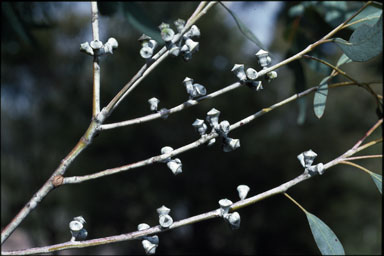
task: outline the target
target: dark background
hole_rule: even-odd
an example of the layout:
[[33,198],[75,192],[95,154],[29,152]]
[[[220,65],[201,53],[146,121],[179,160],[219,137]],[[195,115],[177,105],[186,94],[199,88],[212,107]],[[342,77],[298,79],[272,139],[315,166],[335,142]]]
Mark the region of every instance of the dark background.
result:
[[[80,184],[63,186],[49,194],[35,211],[31,213],[3,246],[2,250],[22,249],[64,242],[70,239],[68,224],[73,217],[81,215],[85,218],[90,239],[135,231],[139,223],[158,224],[156,209],[162,205],[168,206],[175,221],[218,208],[218,199],[227,198],[237,202],[236,185],[248,184],[252,196],[277,186],[299,175],[303,170],[297,158],[301,152],[312,149],[319,155],[314,163],[330,161],[351,148],[378,119],[375,101],[367,91],[356,86],[330,89],[324,116],[318,120],[313,113],[313,94],[306,97],[305,122],[298,124],[299,107],[297,102],[290,103],[230,133],[230,137],[241,139],[241,148],[229,153],[222,152],[219,142],[211,147],[202,147],[178,155],[183,164],[183,173],[175,177],[165,164],[155,164]],[[1,72],[1,227],[5,226],[43,184],[84,133],[91,119],[92,105],[92,58],[78,51],[80,43],[91,40],[91,12],[75,12],[70,3],[20,3],[2,3]],[[296,66],[278,68],[278,78],[270,84],[264,83],[264,90],[256,92],[245,86],[163,119],[102,132],[68,169],[65,176],[83,175],[139,161],[158,154],[163,146],[180,147],[199,138],[191,125],[196,118],[204,119],[207,112],[213,107],[221,111],[220,119],[233,123],[309,87],[316,86],[330,71],[314,70],[310,61],[301,59]],[[229,14],[218,3],[197,24],[201,31],[200,49],[188,63],[180,57],[167,59],[146,78],[119,106],[105,123],[125,120],[149,114],[148,98],[160,98],[160,107],[172,108],[188,99],[182,81],[187,76],[204,85],[210,93],[235,82],[236,78],[230,70],[236,62],[260,70],[254,55],[260,48],[244,47],[247,40],[239,31],[234,21],[224,22]],[[279,195],[240,210],[241,228],[233,232],[222,219],[214,219],[159,234],[160,242],[157,252],[169,254],[204,253],[231,254],[319,254],[305,216],[301,210],[283,196]],[[338,236],[347,254],[380,254],[382,246],[382,198],[370,177],[359,169],[344,165],[334,167],[321,176],[315,177],[290,189],[288,193],[308,210],[326,223]],[[139,55],[140,45],[137,40],[142,33],[131,25],[129,15],[136,14],[156,31],[161,22],[171,23],[178,18],[188,19],[198,2],[123,3],[100,4],[103,15],[99,23],[103,42],[113,35],[120,45],[113,55],[101,59],[101,103],[104,107],[145,62]],[[309,8],[299,20],[286,15],[292,3],[284,3],[278,16],[272,42],[269,46],[274,64],[319,39],[333,28],[316,8]],[[382,59],[381,55],[365,63],[351,63],[342,67],[353,77],[362,82],[381,81]],[[144,250],[138,240],[79,250],[67,250],[57,254],[143,254]],[[335,64],[342,52],[333,45],[327,44],[311,53]],[[375,172],[382,174],[381,159],[369,159],[356,162]],[[248,13],[267,6],[262,2],[243,2],[242,11]],[[365,150],[361,154],[382,154],[381,144]],[[336,35],[348,39],[352,31],[348,30]],[[379,128],[368,140],[379,138],[382,132]],[[382,95],[381,83],[372,87]],[[301,67],[305,76],[294,76]]]

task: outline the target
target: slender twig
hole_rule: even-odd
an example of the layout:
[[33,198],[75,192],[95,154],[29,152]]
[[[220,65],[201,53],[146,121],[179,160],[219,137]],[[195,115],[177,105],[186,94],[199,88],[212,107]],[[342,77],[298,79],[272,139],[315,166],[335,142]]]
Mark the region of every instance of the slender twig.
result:
[[364,167],[352,162],[346,161],[340,161],[340,164],[344,164],[353,166],[360,169],[369,174],[372,174],[373,172]]
[[[100,77],[101,71],[100,73],[99,57],[98,50],[94,50],[95,52],[93,60],[93,112],[92,116],[95,118],[100,111]],[[92,22],[93,40],[95,41],[99,41],[99,33],[98,18],[99,20],[98,14],[98,10],[97,3],[98,2],[95,1],[91,2]]]
[[366,138],[372,134],[382,123],[383,122],[383,118],[381,118],[364,136],[364,137],[359,140],[353,147],[352,149],[354,150],[358,148]]
[[[176,113],[185,109],[196,105],[205,100],[210,99],[228,92],[238,88],[244,84],[237,82],[216,91],[210,94],[196,99],[192,99],[178,105],[170,109],[167,115],[170,115]],[[99,128],[99,130],[107,130],[127,126],[138,124],[150,121],[161,118],[162,114],[159,112],[124,121],[108,124],[102,124]],[[355,82],[341,82],[339,83],[330,84],[328,88],[333,88],[346,86],[357,85]],[[374,83],[380,83],[378,82],[371,82]]]
[[366,155],[364,156],[360,156],[345,158],[344,160],[350,161],[353,160],[367,159],[374,158],[381,158],[384,156],[382,155]]

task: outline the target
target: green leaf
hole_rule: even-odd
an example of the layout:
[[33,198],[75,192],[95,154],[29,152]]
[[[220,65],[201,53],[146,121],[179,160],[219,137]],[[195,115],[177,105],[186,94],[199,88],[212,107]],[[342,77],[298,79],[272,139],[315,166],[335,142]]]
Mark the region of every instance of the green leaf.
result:
[[220,3],[231,15],[234,19],[239,28],[239,29],[244,36],[254,43],[260,48],[267,51],[267,49],[256,36],[251,30],[249,30],[233,12],[221,2]]
[[382,176],[378,174],[371,172],[370,174],[377,187],[381,194],[382,194]]
[[331,229],[322,221],[314,215],[306,211],[306,215],[315,241],[322,255],[345,255],[344,249],[341,243],[337,237]]
[[332,77],[330,76],[326,76],[320,83],[320,84],[317,89],[314,96],[314,112],[316,116],[316,117],[320,119],[323,116],[326,104],[327,97],[328,93],[328,80]]
[[340,38],[337,38],[333,40],[352,61],[360,61],[358,62],[366,61],[380,54],[382,50],[383,45],[382,32],[382,15],[375,25],[371,26],[366,24],[363,24],[356,29],[352,34],[348,42]]
[[339,67],[344,64],[352,62],[352,60],[347,56],[343,53],[339,59],[337,63],[336,67]]

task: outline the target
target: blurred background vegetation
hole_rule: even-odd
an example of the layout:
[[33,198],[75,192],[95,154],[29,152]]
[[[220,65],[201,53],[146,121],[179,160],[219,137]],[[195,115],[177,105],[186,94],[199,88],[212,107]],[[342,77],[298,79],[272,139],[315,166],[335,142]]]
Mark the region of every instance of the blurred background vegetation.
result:
[[[310,148],[318,154],[315,163],[330,161],[352,147],[378,119],[375,101],[365,89],[353,86],[330,89],[324,116],[319,120],[314,116],[312,108],[313,93],[303,101],[290,103],[231,133],[231,137],[241,139],[241,148],[229,153],[223,153],[219,143],[189,151],[179,156],[183,164],[183,173],[175,177],[165,164],[156,164],[76,185],[63,186],[49,194],[21,225],[3,246],[2,250],[20,249],[64,242],[70,239],[68,223],[75,216],[84,215],[90,239],[135,231],[139,223],[145,222],[152,226],[158,223],[157,208],[164,204],[170,208],[172,217],[177,220],[215,209],[221,197],[237,201],[236,185],[248,184],[252,195],[268,190],[301,174],[303,170],[296,156]],[[91,120],[92,82],[92,58],[79,52],[80,43],[91,40],[90,3],[44,3],[2,2],[1,73],[1,227],[5,227],[45,181],[80,138]],[[307,60],[300,60],[293,65],[278,69],[278,78],[258,92],[243,87],[168,117],[147,123],[102,132],[68,169],[66,176],[83,175],[145,159],[158,154],[163,146],[180,147],[199,138],[191,125],[196,118],[204,119],[207,112],[213,107],[221,111],[220,119],[233,123],[309,87],[315,86],[331,72]],[[260,69],[254,55],[259,49],[245,38],[224,8],[217,3],[197,24],[201,31],[200,49],[188,63],[180,57],[167,59],[126,98],[108,119],[107,123],[139,117],[150,113],[147,100],[152,97],[160,98],[160,108],[170,108],[188,99],[182,81],[187,76],[204,85],[209,93],[233,83],[237,80],[230,70],[235,63]],[[209,220],[160,234],[158,253],[175,254],[199,253],[236,254],[319,254],[304,214],[284,196],[276,196],[239,211],[241,215],[241,228],[233,232],[222,219]],[[362,171],[349,166],[336,166],[322,176],[315,177],[292,188],[288,193],[308,210],[329,225],[341,241],[347,254],[382,254],[382,198],[370,177]],[[140,46],[137,40],[143,32],[133,25],[137,21],[155,30],[161,22],[173,23],[178,18],[187,19],[197,6],[198,2],[147,2],[113,3],[99,3],[101,13],[100,28],[103,42],[113,35],[120,44],[114,54],[101,59],[101,102],[104,107],[145,62],[139,55]],[[267,46],[271,53],[274,64],[321,38],[337,25],[328,22],[322,9],[315,6],[306,8],[302,15],[294,17],[287,14],[295,2],[282,2],[275,16],[253,15],[253,23],[271,22],[273,26]],[[361,82],[382,81],[382,54],[368,62],[348,64],[342,67],[353,77]],[[57,254],[143,254],[144,250],[138,240],[110,245],[60,252]],[[244,2],[237,4],[237,17],[268,11],[269,5],[264,2]],[[335,64],[342,52],[332,44],[326,44],[310,53]],[[357,162],[375,172],[382,174],[382,160],[370,159]],[[360,154],[380,154],[382,145],[377,145]],[[346,5],[350,13],[363,3],[351,2]],[[347,30],[337,35],[347,39],[352,31]],[[380,137],[382,130],[378,129],[369,139]],[[373,89],[382,94],[381,84],[375,84]],[[253,30],[261,40],[265,36]]]

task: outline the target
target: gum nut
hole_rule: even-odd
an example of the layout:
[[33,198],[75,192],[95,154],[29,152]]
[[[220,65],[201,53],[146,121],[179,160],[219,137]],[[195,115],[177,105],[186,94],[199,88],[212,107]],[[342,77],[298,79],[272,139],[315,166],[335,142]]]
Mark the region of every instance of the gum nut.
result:
[[220,201],[219,199],[219,204],[222,210],[222,214],[224,214],[228,213],[228,211],[231,205],[233,204],[231,200],[227,199],[221,199]]
[[216,140],[214,137],[213,139],[209,140],[207,144],[207,146],[209,146],[213,145],[216,141]]
[[142,244],[145,251],[147,255],[150,255],[155,254],[156,250],[156,249],[158,245],[154,244],[149,241],[144,239],[143,241],[142,239]]
[[207,111],[207,116],[212,117],[218,117],[220,115],[220,111],[214,108],[212,108],[208,113]]
[[159,112],[161,116],[161,118],[165,119],[169,116],[170,112],[171,111],[166,108],[162,108],[162,110],[161,108]]
[[230,124],[227,120],[223,120],[225,121],[220,122],[220,127],[221,131],[225,134],[228,134],[230,128]]
[[167,165],[175,175],[180,174],[178,173],[182,173],[182,165],[180,159],[173,159],[175,160],[171,160],[167,162]]
[[320,163],[316,165],[317,171],[321,176],[324,172],[325,171],[323,163]]
[[151,227],[149,225],[145,223],[142,223],[138,225],[137,228],[139,231],[146,230],[144,229],[148,229]]
[[142,47],[140,51],[140,53],[141,57],[147,59],[152,57],[153,53],[153,48],[151,48],[147,46],[143,47]]
[[103,43],[101,41],[97,40],[94,40],[90,42],[90,46],[94,49],[96,50],[101,48],[103,47]]
[[269,53],[266,51],[262,49],[260,49],[255,55],[260,58],[260,57],[264,57],[268,56]]
[[200,127],[198,129],[199,134],[202,135],[206,133],[207,129],[207,126],[204,122],[203,125]]
[[238,229],[240,227],[240,223],[241,219],[240,218],[240,214],[238,212],[234,212],[228,216],[228,221],[233,229]]
[[88,234],[87,230],[83,228],[83,229],[80,230],[76,237],[78,240],[82,240],[86,239],[86,238]]
[[193,85],[197,92],[197,94],[201,96],[206,95],[206,89],[203,85],[199,84],[195,84]]
[[273,79],[277,78],[277,72],[276,71],[272,71],[268,73],[267,74],[269,78],[269,79]]
[[198,50],[199,43],[194,41],[193,40],[188,38],[185,43],[188,47],[190,52],[194,52]]
[[81,222],[82,224],[86,223],[85,219],[81,216],[77,216],[76,218],[75,216],[73,220]]
[[168,146],[166,146],[161,149],[161,154],[167,154],[172,152],[173,150],[173,148]]
[[161,215],[159,218],[159,224],[164,228],[168,228],[173,224],[173,220],[171,216],[167,215]]
[[248,68],[246,71],[247,78],[251,80],[254,80],[258,78],[258,74],[256,70],[252,68]]
[[169,28],[171,26],[168,24],[163,22],[157,27],[161,30],[162,30],[166,28]]
[[157,46],[157,42],[154,40],[149,40],[148,44],[148,48],[149,47],[153,49],[155,49]]
[[246,197],[250,189],[249,186],[245,185],[239,185],[237,188],[238,193],[241,200],[244,200]]
[[199,28],[195,25],[192,25],[192,26],[189,31],[189,32],[192,38],[193,37],[198,37],[200,36],[200,32]]
[[147,36],[149,35],[143,34],[142,34],[138,40],[138,41],[142,43],[143,42],[151,40],[151,37]]
[[93,49],[90,46],[88,42],[84,42],[86,43],[82,43],[80,46],[80,51],[84,52],[90,55],[94,55]]
[[304,154],[304,158],[305,166],[309,166],[312,165],[312,164],[314,160],[317,156],[317,155],[314,151],[310,150],[307,151],[302,154]]
[[175,32],[170,28],[165,28],[161,30],[161,35],[162,39],[166,42],[170,42],[173,38],[175,34]]
[[191,85],[192,85],[194,80],[192,78],[186,77],[183,81],[183,83],[185,86],[190,84]]
[[116,39],[112,37],[110,38],[109,38],[106,44],[110,45],[112,48],[116,48],[118,47],[118,43]]
[[174,23],[177,28],[178,32],[181,32],[185,25],[185,21],[181,19],[177,19]]
[[244,65],[242,64],[235,64],[231,71],[235,73],[235,74],[239,79],[239,80],[243,81],[247,79],[246,74],[244,70]]
[[147,101],[151,104],[155,104],[156,105],[161,101],[155,97],[153,97],[151,98]]
[[189,47],[185,44],[181,47],[180,51],[181,49],[181,52],[184,52],[185,53],[189,51]]
[[180,53],[180,47],[174,46],[170,49],[170,54],[172,54],[174,56],[178,56]]
[[304,157],[304,153],[302,153],[297,156],[297,157],[303,167],[305,167]]
[[83,223],[79,222],[81,221],[74,220],[70,222],[69,225],[70,230],[76,232],[81,231],[79,230],[83,229],[84,225],[83,227]]
[[230,138],[228,143],[230,147],[234,150],[240,147],[240,140],[238,139],[234,139]]
[[159,243],[159,237],[156,235],[152,236],[146,237],[146,241],[147,240],[153,244],[158,245]]
[[203,125],[204,124],[204,120],[200,119],[196,119],[193,123],[192,126],[196,129],[197,129]]
[[160,215],[165,215],[169,214],[171,210],[165,206],[163,205],[159,208],[157,208],[157,213]]

